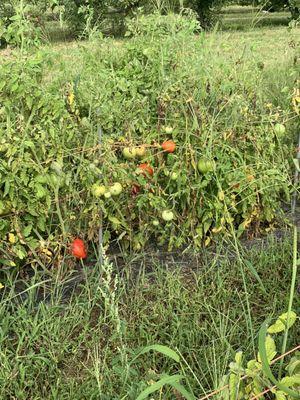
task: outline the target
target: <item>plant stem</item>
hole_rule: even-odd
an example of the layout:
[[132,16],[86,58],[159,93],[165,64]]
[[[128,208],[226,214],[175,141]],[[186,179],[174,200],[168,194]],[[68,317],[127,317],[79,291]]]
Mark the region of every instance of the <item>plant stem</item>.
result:
[[[284,354],[286,351],[288,334],[289,328],[289,324],[290,316],[292,309],[294,295],[296,283],[297,269],[297,227],[298,226],[294,225],[293,232],[293,255],[292,276],[292,280],[290,289],[290,293],[289,300],[287,316],[286,325],[281,353]],[[279,378],[280,379],[281,379],[284,357],[282,357],[280,361]]]
[[[295,187],[292,200],[292,206],[293,228],[293,252],[292,275],[292,279],[290,289],[290,293],[288,307],[287,316],[286,327],[284,335],[281,354],[284,354],[286,351],[288,335],[289,327],[289,322],[292,309],[295,290],[296,282],[297,271],[298,261],[298,250],[297,243],[298,231],[296,214],[297,196],[297,187],[299,180],[299,174],[298,165],[296,165],[295,175],[294,180],[294,187]],[[299,163],[300,157],[300,135],[299,133],[298,142],[298,146],[296,159]],[[279,380],[281,379],[284,359],[284,357],[280,360],[279,375]]]
[[[235,230],[232,222],[230,218],[230,213],[228,209],[227,205],[224,201],[225,213],[228,218],[232,237],[234,242],[233,244],[236,252],[238,263],[240,267],[242,277],[245,296],[248,320],[246,322],[251,335],[253,353],[255,354],[256,350],[255,347],[254,332],[252,320],[251,309],[248,290],[247,285],[245,271],[244,264],[239,247]],[[219,190],[223,190],[222,189],[221,185],[217,177],[216,178]]]
[[66,232],[63,218],[61,212],[59,201],[59,188],[58,186],[54,188],[55,198],[56,209],[57,213],[60,223],[62,231],[63,237],[64,239],[66,236]]

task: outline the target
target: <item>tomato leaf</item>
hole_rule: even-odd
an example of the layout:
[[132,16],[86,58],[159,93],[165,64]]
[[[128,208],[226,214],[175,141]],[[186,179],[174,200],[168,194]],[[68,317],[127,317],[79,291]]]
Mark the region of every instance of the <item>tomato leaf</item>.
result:
[[297,316],[295,312],[291,311],[289,316],[288,317],[288,313],[284,313],[278,317],[278,318],[274,324],[270,326],[267,330],[267,332],[272,334],[277,333],[279,333],[285,331],[287,327],[288,329],[295,323]]

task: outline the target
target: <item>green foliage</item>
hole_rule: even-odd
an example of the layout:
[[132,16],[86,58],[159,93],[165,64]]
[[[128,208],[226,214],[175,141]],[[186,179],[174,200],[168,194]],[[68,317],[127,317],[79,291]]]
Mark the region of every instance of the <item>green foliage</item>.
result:
[[[246,367],[240,352],[235,358],[235,362],[230,364],[230,373],[221,379],[220,387],[228,384],[228,389],[219,391],[218,398],[224,400],[243,399],[247,400],[260,395],[266,388],[270,388],[270,392],[274,394],[277,400],[282,399],[294,399],[295,397],[290,394],[299,392],[300,382],[300,371],[299,367],[300,363],[300,353],[296,352],[285,366],[285,376],[279,378],[275,387],[274,382],[270,377],[268,371],[265,370],[265,365],[274,364],[274,359],[277,353],[275,341],[272,335],[268,335],[264,337],[264,347],[259,349],[264,353],[258,353],[256,358],[247,362]],[[297,321],[293,318],[290,322],[289,328]],[[278,320],[284,319],[286,314],[283,314]],[[277,322],[267,331],[272,330]],[[293,316],[297,314],[293,313]]]
[[[299,391],[300,383],[300,353],[296,352],[286,366],[285,371],[285,376],[280,378],[280,382],[277,383],[278,388],[274,387],[265,372],[264,367],[264,360],[270,364],[274,359],[277,353],[275,341],[271,335],[266,335],[264,345],[264,357],[259,352],[256,358],[247,362],[246,367],[243,358],[243,353],[240,351],[236,353],[234,361],[230,363],[230,373],[222,378],[220,384],[220,390],[216,397],[222,400],[233,400],[240,399],[247,400],[260,395],[264,391],[266,387],[271,388],[271,392],[276,396],[276,399],[282,399],[291,400],[296,397],[290,396],[282,388],[286,387],[288,392],[292,389]],[[184,379],[184,374],[180,375],[167,376],[153,383],[149,386],[139,395],[138,399],[146,399],[148,395],[157,391],[166,385],[172,385],[173,380],[178,383]],[[180,392],[185,399],[195,399],[195,396],[187,391],[185,387],[181,385],[185,392]],[[161,345],[164,349],[163,354],[168,357],[170,353],[173,360],[172,354],[173,350]],[[156,346],[149,346],[140,353],[143,354],[150,350],[154,350]],[[179,370],[183,370],[183,360],[177,360]],[[296,319],[289,325],[292,326]]]
[[65,11],[65,17],[70,27],[76,35],[88,34],[90,30],[95,28],[102,30],[106,30],[110,20],[115,19],[117,22],[118,27],[117,31],[123,27],[124,18],[130,13],[131,9],[140,3],[138,0],[121,0],[116,3],[115,1],[111,0],[63,0],[58,3],[63,6]]
[[[0,333],[1,363],[0,374],[0,399],[16,398],[20,400],[35,399],[52,400],[56,398],[68,400],[99,399],[109,400],[127,398],[133,400],[147,387],[167,375],[185,375],[181,382],[189,393],[194,392],[197,399],[216,388],[219,378],[226,372],[235,348],[245,348],[244,361],[252,357],[251,347],[252,343],[245,308],[245,295],[239,266],[230,246],[230,251],[219,243],[213,253],[208,249],[194,255],[188,252],[173,262],[168,258],[162,261],[160,255],[138,254],[126,260],[126,264],[117,270],[111,265],[90,262],[83,270],[84,275],[76,275],[80,282],[73,291],[74,271],[70,269],[69,260],[65,260],[65,268],[53,271],[53,278],[38,271],[23,280],[24,273],[16,279],[9,273],[10,279],[2,282],[0,309],[1,328]],[[252,261],[264,282],[267,292],[263,293],[258,285],[247,275],[247,286],[254,326],[258,327],[267,314],[278,315],[285,306],[286,296],[282,295],[289,284],[291,245],[289,238],[278,240],[272,236],[261,246],[248,247],[242,257]],[[163,343],[175,350],[183,365],[183,371],[175,360],[153,350],[136,358],[136,349],[144,348],[153,343]],[[180,391],[168,385],[162,389],[161,397],[165,400],[173,400],[180,395]],[[299,344],[299,328],[295,325],[290,330],[289,349]],[[299,364],[296,359],[290,366],[289,377],[299,372]],[[299,309],[299,298],[296,297],[295,309]],[[161,394],[157,391],[152,397],[156,398]]]
[[269,1],[257,0],[254,1],[250,0],[241,0],[237,3],[243,6],[259,6],[261,9],[272,12],[279,11],[287,9],[291,12],[291,17],[294,21],[298,19],[300,15],[300,1],[298,0],[267,0]]
[[[1,186],[0,207],[1,211],[0,230],[3,236],[14,231],[16,237],[2,247],[5,257],[3,263],[11,261],[16,257],[21,261],[41,245],[38,239],[55,237],[56,223],[53,217],[55,190],[59,187],[61,178],[51,167],[53,159],[58,160],[63,150],[60,134],[63,131],[70,144],[77,141],[75,132],[70,130],[72,123],[63,100],[58,92],[52,91],[44,92],[43,88],[44,70],[49,64],[47,59],[38,54],[33,58],[25,58],[19,62],[14,61],[2,66],[0,71],[1,89],[0,99],[1,109],[0,121],[1,139],[1,160],[0,164]],[[13,248],[8,248],[10,242]],[[52,219],[52,226],[48,225]]]
[[288,313],[285,313],[280,316],[279,317],[274,324],[269,327],[268,328],[268,333],[272,334],[281,332],[285,331],[286,327],[287,326],[290,328],[295,322],[297,317],[296,313],[292,311],[290,315],[289,316],[289,321],[288,326],[287,323]]
[[[88,240],[97,241],[99,225],[103,220],[105,245],[114,238],[125,248],[141,249],[153,237],[159,245],[167,244],[171,248],[191,243],[195,246],[207,245],[219,235],[230,236],[234,230],[240,235],[250,227],[268,226],[275,219],[282,198],[289,198],[290,191],[288,158],[290,150],[288,134],[278,137],[274,128],[275,122],[283,122],[292,111],[268,104],[266,96],[257,97],[257,88],[265,78],[261,69],[246,68],[251,74],[251,80],[241,73],[238,78],[232,64],[216,66],[205,47],[204,37],[194,40],[193,30],[198,24],[192,16],[170,15],[156,19],[151,15],[129,25],[128,30],[133,37],[117,49],[109,50],[107,41],[100,42],[95,54],[83,49],[84,65],[80,76],[66,76],[64,71],[50,84],[47,77],[49,66],[40,54],[2,65],[0,71],[1,186],[0,190],[1,224],[3,263],[29,262],[29,258],[51,261],[51,251],[66,246],[71,235],[81,235]],[[148,150],[141,159],[124,160],[122,149],[127,146],[137,147],[144,144]],[[121,194],[108,197],[96,197],[93,193],[94,184],[104,185],[108,193],[116,183],[121,184]],[[162,153],[160,144],[167,139],[175,140],[177,147],[173,154]],[[139,163],[148,163],[154,170],[153,178],[136,172]],[[197,162],[202,159],[209,159],[213,168],[204,174],[197,169]],[[172,210],[175,219],[166,222],[162,217],[164,210]],[[100,125],[103,132],[102,144],[99,149],[97,129]],[[138,193],[133,192],[134,187],[140,188]],[[228,75],[236,78],[223,79]]]
[[140,0],[122,0],[117,3],[112,0],[63,0],[59,3],[65,8],[65,15],[68,22],[74,32],[78,34],[86,34],[91,29],[107,30],[113,20],[114,33],[119,33],[124,31],[124,22],[126,17],[131,16],[136,12],[148,15],[149,13],[158,12],[163,14],[171,12],[180,13],[184,8],[194,10],[200,23],[202,28],[210,27],[214,22],[216,15],[216,11],[224,2],[220,0],[206,0],[201,2],[197,0],[167,1],[162,1],[152,2]]
[[189,0],[191,1],[186,1],[185,5],[195,11],[197,15],[201,25],[204,28],[208,28],[212,27],[218,18],[218,13],[222,6],[226,5],[226,2],[223,0]]
[[13,46],[24,48],[30,48],[38,46],[41,32],[37,23],[39,20],[39,15],[41,15],[43,10],[34,3],[32,2],[25,2],[22,0],[8,3],[5,2],[0,5],[0,47],[6,44]]

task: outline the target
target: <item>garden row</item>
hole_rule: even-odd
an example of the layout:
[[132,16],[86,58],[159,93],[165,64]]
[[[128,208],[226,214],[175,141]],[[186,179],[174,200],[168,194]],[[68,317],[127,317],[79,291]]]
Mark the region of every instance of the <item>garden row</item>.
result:
[[151,239],[174,248],[191,243],[195,246],[207,245],[219,235],[241,234],[247,229],[258,231],[271,228],[283,200],[288,199],[292,188],[290,162],[293,149],[293,141],[290,134],[294,129],[296,112],[293,75],[289,73],[287,85],[279,98],[266,90],[268,79],[263,67],[252,60],[227,60],[214,53],[205,35],[196,38],[193,33],[198,23],[192,17],[168,16],[164,17],[148,16],[131,22],[128,27],[130,38],[120,46],[109,39],[103,39],[94,46],[81,46],[81,62],[66,69],[65,63],[58,64],[53,52],[39,51],[34,54],[18,54],[17,58],[0,67],[0,178],[0,200],[1,264],[6,266],[36,262],[54,265],[61,262],[62,253],[76,236],[88,242],[97,242],[99,227],[103,225],[105,245],[115,239],[125,248],[142,249]]

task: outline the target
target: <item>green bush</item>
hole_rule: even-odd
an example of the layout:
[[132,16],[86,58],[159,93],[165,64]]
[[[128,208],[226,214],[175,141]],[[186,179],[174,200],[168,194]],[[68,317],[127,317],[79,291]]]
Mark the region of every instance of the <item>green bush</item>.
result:
[[145,15],[155,12],[159,12],[163,15],[172,12],[179,13],[184,9],[190,9],[195,12],[202,28],[207,28],[213,25],[217,16],[217,12],[224,3],[222,0],[207,0],[203,1],[193,0],[184,0],[180,1],[168,0],[157,2],[152,2],[140,0],[122,0],[117,2],[110,0],[63,0],[62,3],[65,8],[65,15],[70,27],[76,35],[87,34],[90,30],[97,29],[110,33],[117,34],[123,33],[124,29],[124,22],[127,16],[131,17],[136,13],[141,13]]
[[13,5],[9,2],[1,2],[0,5],[0,48],[4,46],[6,43],[6,39],[5,41],[4,35],[6,31],[6,27],[7,27],[9,23],[9,19],[14,15]]
[[[99,227],[103,222],[105,244],[114,239],[123,246],[138,249],[153,239],[159,244],[167,243],[170,248],[192,243],[196,247],[208,243],[219,235],[231,235],[234,229],[240,236],[248,227],[256,232],[269,228],[277,216],[282,200],[290,197],[289,158],[293,146],[282,124],[291,119],[290,95],[283,93],[271,105],[264,71],[251,60],[239,65],[214,54],[204,35],[195,38],[192,32],[197,24],[193,18],[172,15],[158,18],[144,16],[139,27],[135,21],[128,25],[128,31],[133,37],[121,45],[112,45],[112,41],[104,40],[91,50],[83,47],[83,65],[73,73],[64,69],[53,74],[46,58],[40,54],[6,63],[0,67],[0,121],[1,143],[0,174],[0,223],[2,264],[27,263],[36,260],[52,263],[59,262],[60,247],[68,246],[69,238],[79,235],[87,240],[96,241]],[[124,147],[135,148],[143,144],[147,150],[145,156],[126,159],[123,154]],[[172,139],[176,144],[176,152],[169,154],[162,151],[161,142]],[[137,168],[140,163],[147,164],[154,170],[153,176],[145,175]],[[105,186],[106,195],[96,194],[95,185]],[[198,167],[199,161],[210,164],[206,171]],[[102,145],[98,146],[99,126],[102,133]]]
[[12,46],[22,47],[22,49],[36,46],[39,42],[41,32],[39,26],[41,24],[42,14],[45,9],[45,2],[43,8],[35,1],[28,2],[16,1],[17,2],[3,3],[0,6],[0,48],[8,44]]

